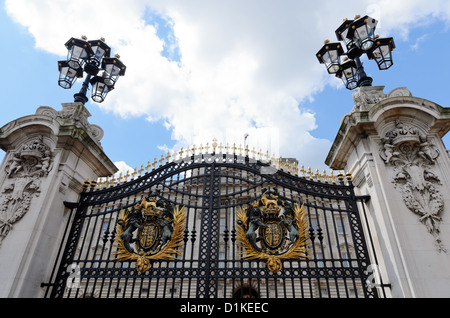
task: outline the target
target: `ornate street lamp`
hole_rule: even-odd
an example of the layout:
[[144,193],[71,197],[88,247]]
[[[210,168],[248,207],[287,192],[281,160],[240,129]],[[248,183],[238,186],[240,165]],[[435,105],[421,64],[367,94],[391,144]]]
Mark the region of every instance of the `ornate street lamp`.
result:
[[362,64],[360,58],[363,54],[367,55],[369,59],[375,60],[380,70],[385,70],[393,66],[392,51],[395,47],[393,38],[379,38],[375,33],[375,29],[378,21],[366,15],[362,17],[356,15],[355,20],[344,19],[343,23],[336,29],[335,33],[338,40],[344,43],[347,50],[345,54],[339,42],[330,43],[328,39],[322,48],[317,52],[316,56],[321,64],[325,64],[328,73],[335,74],[336,77],[341,78],[346,88],[352,90],[359,87],[372,85],[372,78],[368,77],[365,72]]
[[116,83],[119,77],[125,74],[126,67],[119,59],[117,53],[114,58],[110,58],[111,48],[105,43],[103,37],[99,40],[89,41],[83,35],[81,39],[73,38],[69,39],[65,45],[68,50],[67,60],[58,62],[59,77],[58,84],[65,89],[70,89],[77,79],[82,78],[85,71],[87,74],[80,91],[74,95],[75,102],[80,102],[84,104],[88,101],[87,92],[90,83],[92,87],[92,92],[91,96],[94,101],[99,103],[103,102],[109,92],[114,89]]

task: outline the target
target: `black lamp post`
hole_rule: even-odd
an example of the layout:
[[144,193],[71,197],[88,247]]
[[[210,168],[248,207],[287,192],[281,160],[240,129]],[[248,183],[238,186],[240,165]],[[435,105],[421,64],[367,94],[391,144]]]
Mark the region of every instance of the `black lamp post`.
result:
[[103,37],[99,40],[89,41],[84,36],[80,39],[74,38],[69,39],[65,45],[68,50],[67,60],[63,61],[59,61],[58,66],[60,74],[58,84],[65,89],[70,89],[76,80],[83,77],[85,71],[87,74],[79,93],[74,95],[74,101],[85,104],[88,100],[87,93],[90,83],[92,87],[92,92],[91,96],[94,101],[99,103],[103,102],[109,92],[113,89],[119,77],[125,74],[126,67],[119,59],[117,53],[114,58],[110,58],[111,48],[105,43]]
[[[328,73],[333,74],[337,77],[342,79],[346,88],[352,90],[359,87],[372,85],[372,78],[368,77],[365,72],[362,64],[360,58],[363,54],[367,54],[368,58],[375,60],[380,70],[385,70],[393,65],[392,54],[392,50],[396,47],[392,38],[380,38],[374,33],[378,21],[366,15],[362,17],[356,15],[355,20],[350,20],[344,19],[343,23],[336,29],[335,33],[339,42],[330,43],[327,39],[324,45],[316,55],[320,63],[326,66]],[[345,54],[341,41],[346,48]]]

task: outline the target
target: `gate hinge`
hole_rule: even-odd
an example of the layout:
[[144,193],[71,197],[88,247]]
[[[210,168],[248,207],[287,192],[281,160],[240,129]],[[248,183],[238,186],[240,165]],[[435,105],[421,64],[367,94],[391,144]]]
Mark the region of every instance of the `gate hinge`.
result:
[[370,200],[371,196],[369,195],[363,195],[359,196],[356,196],[356,199],[359,200],[366,202]]
[[78,206],[78,202],[71,202],[65,201],[63,202],[65,207],[72,209],[77,207]]

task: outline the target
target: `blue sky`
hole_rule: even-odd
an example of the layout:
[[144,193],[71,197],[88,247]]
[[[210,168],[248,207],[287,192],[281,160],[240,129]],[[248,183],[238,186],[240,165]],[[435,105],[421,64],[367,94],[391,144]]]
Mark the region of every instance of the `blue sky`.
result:
[[[0,33],[3,45],[2,68],[4,76],[0,78],[2,99],[0,127],[19,117],[35,113],[37,107],[45,105],[60,111],[62,103],[72,101],[80,86],[65,90],[58,86],[57,61],[65,58],[64,43],[71,37],[86,34],[90,40],[103,36],[127,66],[127,72],[103,103],[88,102],[86,106],[92,115],[88,121],[102,127],[105,134],[102,140],[103,149],[113,162],[123,162],[131,168],[139,167],[168,150],[216,139],[225,142],[243,142],[245,133],[250,133],[248,141],[257,147],[265,144],[262,137],[269,127],[279,131],[276,151],[282,156],[299,158],[300,164],[320,169],[326,168],[324,160],[338,130],[341,118],[353,108],[352,93],[336,79],[328,75],[314,57],[326,37],[335,42],[334,31],[344,18],[372,12],[378,16],[381,35],[394,37],[396,48],[394,52],[394,66],[386,71],[379,71],[374,62],[363,59],[366,72],[373,78],[373,85],[385,85],[385,93],[405,85],[414,95],[448,107],[450,85],[445,76],[449,69],[446,56],[450,45],[450,4],[446,1],[391,1],[349,1],[337,10],[330,10],[334,1],[324,1],[318,4],[296,1],[172,1],[130,0],[122,8],[119,1],[105,13],[110,19],[108,25],[101,26],[88,15],[81,23],[75,17],[85,10],[101,10],[103,1],[92,4],[88,1],[13,0],[0,2]],[[448,149],[450,140],[447,135],[444,139]]]

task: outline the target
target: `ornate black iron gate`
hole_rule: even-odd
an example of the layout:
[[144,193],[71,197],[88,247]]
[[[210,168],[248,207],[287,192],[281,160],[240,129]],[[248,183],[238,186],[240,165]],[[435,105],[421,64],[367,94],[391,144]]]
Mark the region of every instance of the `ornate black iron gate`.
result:
[[[271,298],[304,297],[379,297],[377,290],[367,285],[371,263],[350,177],[314,175],[286,162],[278,162],[276,167],[265,162],[236,154],[194,155],[159,165],[138,177],[136,170],[130,181],[119,183],[115,179],[99,184],[87,183],[78,203],[66,204],[72,209],[72,215],[51,282],[48,284],[47,297],[95,297],[206,298],[255,297]],[[277,196],[287,207],[296,203],[302,204],[306,219],[308,240],[305,257],[282,259],[281,268],[275,271],[268,268],[266,262],[260,259],[245,259],[238,241],[239,221],[237,217],[239,210],[259,200],[266,189],[275,189]],[[145,269],[138,270],[136,259],[117,261],[117,233],[124,211],[130,211],[156,191],[163,203],[183,208],[185,225],[177,252],[171,259],[153,258]],[[272,222],[272,230],[281,229],[280,222]]]

